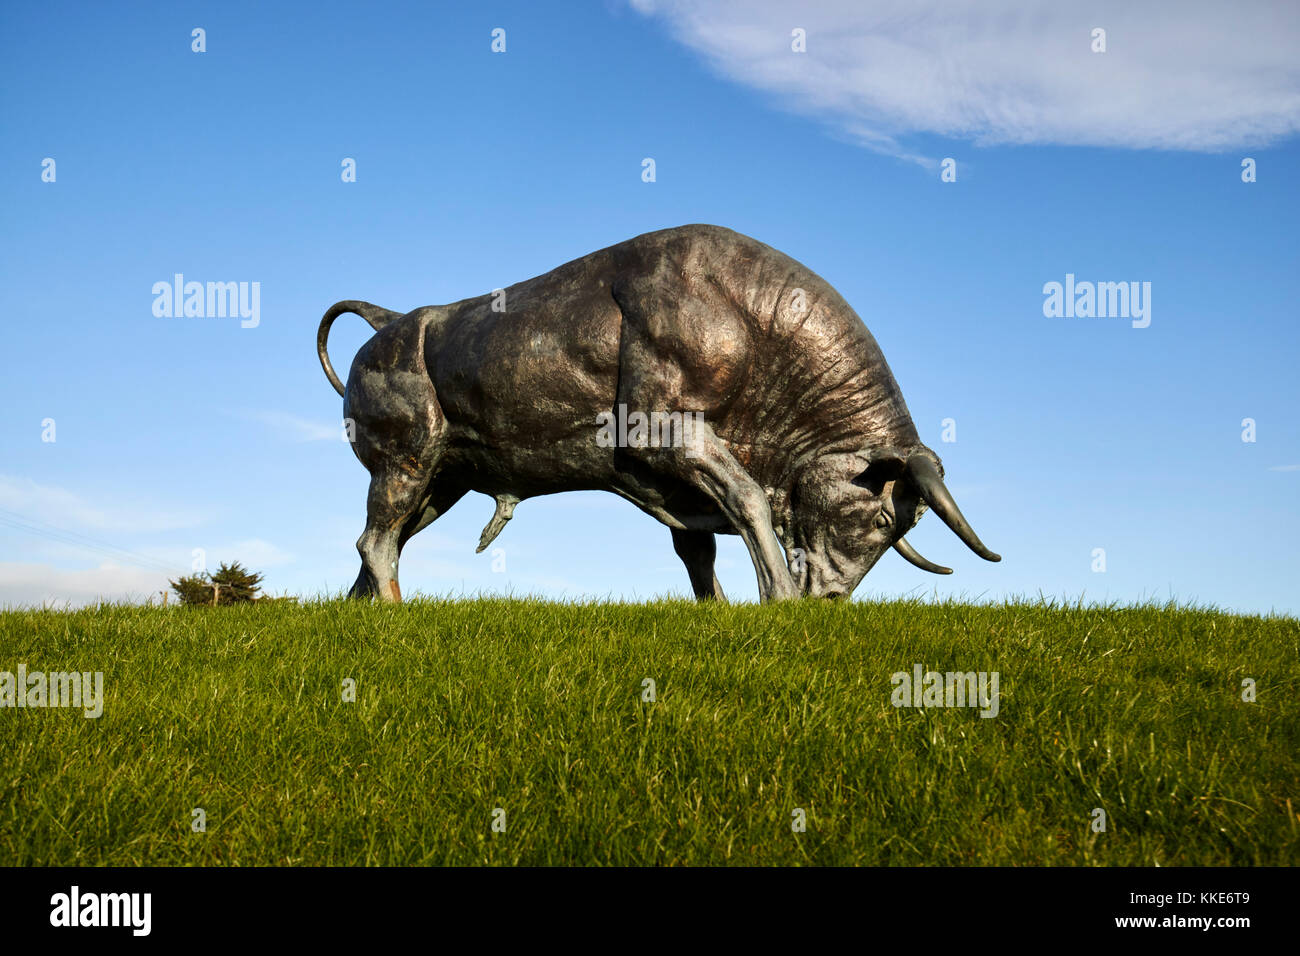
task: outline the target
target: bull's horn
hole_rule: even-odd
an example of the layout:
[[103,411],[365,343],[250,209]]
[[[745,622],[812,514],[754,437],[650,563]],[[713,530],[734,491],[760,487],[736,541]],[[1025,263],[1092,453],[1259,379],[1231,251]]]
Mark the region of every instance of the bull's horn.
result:
[[931,573],[944,575],[952,573],[952,569],[935,564],[922,557],[905,539],[900,539],[893,544],[893,548],[908,562],[918,568]]
[[914,454],[907,461],[906,472],[924,500],[956,535],[975,553],[986,560],[996,562],[1001,560],[1000,556],[989,549],[983,544],[963,515],[944,484],[935,464],[927,455]]

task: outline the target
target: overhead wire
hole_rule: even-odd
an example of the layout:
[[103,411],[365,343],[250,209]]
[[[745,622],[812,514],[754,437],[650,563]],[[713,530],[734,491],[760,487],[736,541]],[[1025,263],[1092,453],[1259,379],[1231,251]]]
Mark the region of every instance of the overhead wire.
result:
[[57,543],[87,551],[128,564],[169,575],[184,573],[179,567],[142,553],[119,547],[81,533],[59,528],[26,516],[0,508],[0,525]]

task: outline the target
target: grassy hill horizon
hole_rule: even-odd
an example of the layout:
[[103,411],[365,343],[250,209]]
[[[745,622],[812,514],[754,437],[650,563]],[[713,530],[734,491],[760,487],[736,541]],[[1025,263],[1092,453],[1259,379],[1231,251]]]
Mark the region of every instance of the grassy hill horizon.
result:
[[[673,599],[638,604],[423,598],[395,606],[333,600],[210,608],[111,606],[71,610],[0,610],[0,673],[102,673],[102,715],[67,707],[0,707],[0,859],[15,865],[817,864],[822,865],[1292,865],[1300,859],[1300,622],[1288,616],[1250,616],[1169,604],[1128,607],[1026,601],[977,604],[921,601],[708,605]],[[997,701],[935,697],[898,707],[902,685],[928,673],[998,676],[979,688]]]

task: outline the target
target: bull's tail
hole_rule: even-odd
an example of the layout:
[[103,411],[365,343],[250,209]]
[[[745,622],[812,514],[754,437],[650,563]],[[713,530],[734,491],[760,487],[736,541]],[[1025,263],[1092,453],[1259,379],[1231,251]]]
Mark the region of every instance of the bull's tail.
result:
[[337,303],[328,309],[321,321],[318,331],[318,355],[324,371],[331,384],[342,397],[345,392],[344,386],[335,372],[329,359],[327,351],[327,341],[330,328],[334,320],[342,314],[351,313],[361,316],[377,332],[396,318],[400,318],[400,314],[360,300],[345,300]]

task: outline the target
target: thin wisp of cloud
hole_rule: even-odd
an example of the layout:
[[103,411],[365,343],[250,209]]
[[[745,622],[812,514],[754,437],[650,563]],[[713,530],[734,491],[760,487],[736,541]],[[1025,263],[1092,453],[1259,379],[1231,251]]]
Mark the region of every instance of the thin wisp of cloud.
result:
[[[673,35],[727,78],[771,94],[787,109],[825,119],[838,133],[876,151],[930,165],[934,162],[906,145],[908,135],[931,134],[982,144],[1038,144],[1210,151],[1266,145],[1300,130],[1300,6],[1287,2],[1140,4],[1116,2],[1024,2],[1020,0],[821,0],[800,4],[767,0],[630,0],[633,9],[664,22]],[[806,52],[792,51],[792,30],[805,30]],[[1094,52],[1096,29],[1105,30],[1105,52]]]

